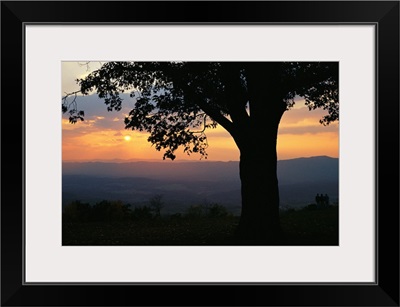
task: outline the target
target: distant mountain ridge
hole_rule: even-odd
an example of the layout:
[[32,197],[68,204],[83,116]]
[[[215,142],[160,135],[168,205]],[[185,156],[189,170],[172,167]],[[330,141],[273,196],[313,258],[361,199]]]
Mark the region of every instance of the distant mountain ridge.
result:
[[[176,178],[182,179],[211,180],[216,181],[222,179],[239,177],[239,161],[233,161],[224,162],[218,161],[187,161],[181,162],[177,161],[171,162],[162,161],[158,162],[144,161],[136,161],[134,162],[120,162],[116,163],[108,162],[63,162],[63,175],[76,174],[80,174],[96,176],[119,177],[143,177],[159,179]],[[338,159],[325,156],[318,156],[307,158],[298,158],[278,161],[278,177],[288,183],[294,181],[315,180],[316,178],[338,180]]]

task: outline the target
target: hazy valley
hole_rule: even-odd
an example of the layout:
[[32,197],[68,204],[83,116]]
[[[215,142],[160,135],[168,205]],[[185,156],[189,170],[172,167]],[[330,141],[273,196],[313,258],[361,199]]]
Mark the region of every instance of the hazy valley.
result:
[[[240,213],[240,192],[239,165],[238,161],[226,162],[198,161],[194,162],[183,161],[166,162],[168,161],[150,162],[137,161],[139,162],[63,162],[62,189],[63,205],[75,200],[93,203],[103,200],[118,200],[135,205],[145,205],[154,195],[161,195],[165,206],[161,213],[183,212],[190,205],[216,203],[226,206],[232,213]],[[314,202],[315,195],[319,193],[328,194],[331,202],[337,202],[339,177],[338,159],[322,156],[321,157],[303,158],[278,161],[278,176],[280,188],[281,207],[302,207]]]

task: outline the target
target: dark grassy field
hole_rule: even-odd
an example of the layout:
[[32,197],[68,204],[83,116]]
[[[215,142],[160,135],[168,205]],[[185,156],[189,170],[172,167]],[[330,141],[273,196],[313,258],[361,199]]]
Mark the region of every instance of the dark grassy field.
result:
[[285,234],[287,245],[339,245],[339,210],[338,206],[331,206],[324,208],[317,209],[312,206],[309,208],[305,208],[297,211],[289,210],[281,214],[281,226]]
[[[228,215],[214,217],[206,216],[174,215],[135,220],[111,221],[79,221],[63,220],[62,245],[234,245],[233,237],[239,218],[234,216]],[[281,225],[286,239],[281,245],[338,245],[338,206],[330,206],[326,208],[316,208],[312,206],[301,210],[289,210],[281,212]]]

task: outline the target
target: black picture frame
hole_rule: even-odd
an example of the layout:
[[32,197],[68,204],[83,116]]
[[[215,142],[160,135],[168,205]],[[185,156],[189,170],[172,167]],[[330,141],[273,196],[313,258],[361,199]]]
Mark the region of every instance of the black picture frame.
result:
[[[1,213],[1,306],[126,306],[131,305],[160,306],[313,306],[399,306],[399,1],[218,1],[188,2],[150,1],[2,1],[1,6]],[[376,73],[377,93],[376,136],[376,202],[377,248],[376,253],[377,279],[375,284],[284,284],[134,284],[89,284],[54,285],[50,284],[28,285],[23,282],[23,262],[24,147],[24,42],[24,25],[32,22],[45,24],[94,23],[171,23],[179,24],[196,23],[232,24],[241,23],[296,23],[371,24],[376,25]]]

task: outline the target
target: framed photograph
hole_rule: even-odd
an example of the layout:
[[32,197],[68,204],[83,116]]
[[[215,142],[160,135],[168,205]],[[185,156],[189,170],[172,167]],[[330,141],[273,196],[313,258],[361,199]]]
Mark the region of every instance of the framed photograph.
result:
[[399,1],[216,1],[26,2],[2,1],[1,6],[2,195],[1,210],[1,304],[5,306],[126,306],[131,305],[318,306],[399,306]]

